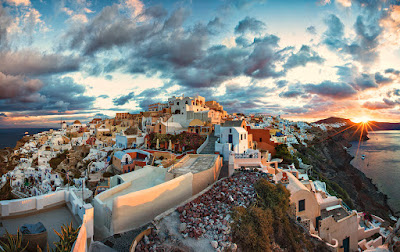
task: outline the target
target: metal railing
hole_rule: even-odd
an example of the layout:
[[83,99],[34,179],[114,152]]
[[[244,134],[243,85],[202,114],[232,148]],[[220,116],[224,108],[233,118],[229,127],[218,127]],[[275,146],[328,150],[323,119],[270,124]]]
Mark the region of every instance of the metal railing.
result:
[[255,154],[234,154],[235,158],[240,159],[253,159],[251,158],[257,159],[258,157],[258,153],[253,153]]

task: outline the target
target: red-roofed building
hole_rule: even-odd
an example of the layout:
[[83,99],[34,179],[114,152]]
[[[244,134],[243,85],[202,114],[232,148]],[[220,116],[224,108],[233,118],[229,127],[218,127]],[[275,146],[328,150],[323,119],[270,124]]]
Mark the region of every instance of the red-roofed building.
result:
[[276,153],[275,148],[278,144],[270,140],[271,138],[270,132],[268,128],[260,129],[253,129],[249,126],[247,126],[247,128],[248,134],[252,134],[253,138],[253,142],[257,143],[256,144],[256,149],[260,150],[261,151],[268,151],[273,157]]

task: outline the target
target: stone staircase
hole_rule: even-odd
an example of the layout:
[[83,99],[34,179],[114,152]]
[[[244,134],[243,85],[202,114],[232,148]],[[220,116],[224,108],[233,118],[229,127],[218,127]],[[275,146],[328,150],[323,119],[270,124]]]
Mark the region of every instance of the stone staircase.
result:
[[201,154],[214,154],[215,152],[215,142],[217,141],[218,137],[214,136],[213,133],[209,135],[209,140],[207,144],[204,149],[199,153]]

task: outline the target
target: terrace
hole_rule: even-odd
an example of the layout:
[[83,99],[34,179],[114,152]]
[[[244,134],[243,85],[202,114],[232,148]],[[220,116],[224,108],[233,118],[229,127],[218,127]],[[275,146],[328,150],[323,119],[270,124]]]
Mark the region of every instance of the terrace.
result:
[[72,224],[73,228],[81,227],[75,244],[78,248],[73,251],[82,251],[81,249],[87,248],[93,237],[93,208],[91,204],[84,204],[73,191],[62,190],[52,193],[23,199],[11,200],[5,200],[0,202],[0,235],[4,235],[6,230],[11,234],[16,234],[19,227],[25,224],[35,224],[41,221],[47,231],[47,242],[50,248],[55,248],[53,242],[59,241],[59,237],[55,234],[54,230],[60,232],[62,224]]
[[337,223],[340,220],[345,218],[351,214],[346,210],[344,206],[340,205],[336,205],[334,206],[328,207],[325,209],[321,210],[321,218],[324,219],[330,216],[332,216]]
[[186,155],[182,160],[172,167],[167,171],[176,175],[182,175],[191,172],[194,174],[203,171],[210,169],[215,163],[218,156],[216,155]]
[[48,234],[47,238],[47,242],[51,249],[55,248],[53,242],[57,242],[60,238],[54,233],[53,229],[60,233],[61,227],[64,224],[69,224],[72,220],[72,225],[75,229],[80,226],[81,220],[77,220],[76,215],[74,216],[64,203],[63,205],[56,206],[42,211],[38,211],[31,213],[24,214],[20,216],[16,217],[15,216],[9,217],[2,217],[0,220],[0,236],[4,235],[6,230],[11,234],[16,234],[18,229],[25,224],[35,224],[38,222],[42,223],[46,229]]

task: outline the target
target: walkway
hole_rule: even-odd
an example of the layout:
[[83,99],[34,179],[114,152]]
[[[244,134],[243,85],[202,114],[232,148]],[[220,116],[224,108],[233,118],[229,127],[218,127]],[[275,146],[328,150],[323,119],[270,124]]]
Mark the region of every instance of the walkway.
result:
[[215,154],[215,142],[217,141],[218,137],[214,136],[212,132],[209,136],[209,140],[207,144],[204,149],[199,153],[201,154]]

